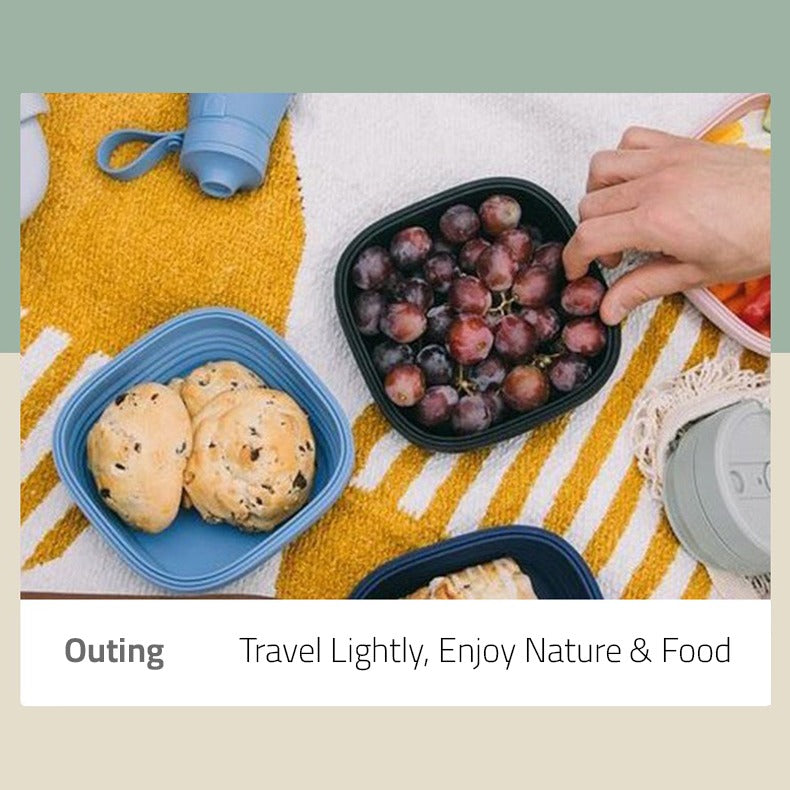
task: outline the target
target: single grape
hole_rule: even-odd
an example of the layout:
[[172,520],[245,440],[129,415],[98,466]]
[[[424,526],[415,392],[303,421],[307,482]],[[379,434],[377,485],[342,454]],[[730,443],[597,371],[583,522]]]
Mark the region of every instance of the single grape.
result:
[[426,314],[417,306],[409,302],[396,302],[389,305],[384,309],[379,326],[380,330],[391,339],[399,343],[407,343],[412,342],[418,338],[424,333],[427,326]]
[[595,356],[601,352],[605,346],[607,341],[606,329],[599,319],[594,317],[574,318],[564,326],[562,333],[562,339],[565,346],[569,351],[589,357]]
[[426,339],[433,342],[444,342],[450,326],[455,319],[455,313],[449,305],[445,304],[431,308],[427,313],[427,324]]
[[502,395],[507,406],[516,411],[523,412],[531,410],[544,404],[548,400],[550,393],[549,381],[545,373],[535,366],[525,365],[520,365],[513,368],[506,377],[502,387]]
[[352,280],[357,287],[363,290],[379,289],[387,283],[388,279],[394,271],[392,260],[388,252],[382,246],[371,246],[362,251],[352,268],[351,274]]
[[483,392],[493,388],[498,388],[503,382],[507,374],[507,367],[500,357],[493,354],[468,370],[466,376],[467,381],[479,392]]
[[468,274],[475,274],[477,261],[481,253],[487,248],[491,246],[490,242],[478,237],[470,240],[461,248],[458,258],[458,262],[461,269]]
[[513,314],[508,314],[503,317],[496,328],[494,346],[501,357],[510,362],[521,360],[535,352],[537,345],[537,334],[534,328],[521,317]]
[[551,307],[546,306],[538,308],[524,308],[520,313],[521,317],[526,321],[533,326],[536,332],[538,345],[550,342],[558,337],[562,329],[562,323],[559,314]]
[[448,296],[448,304],[459,313],[463,313],[484,315],[491,308],[492,300],[492,294],[478,278],[468,275],[463,275],[452,281]]
[[461,365],[473,365],[479,363],[487,357],[493,344],[494,338],[493,334],[482,317],[475,315],[462,315],[454,320],[448,329],[446,341],[447,347],[452,357]]
[[428,427],[432,427],[447,421],[450,417],[454,407],[459,401],[458,392],[452,387],[445,385],[429,387],[420,401],[416,404],[416,415],[419,422]]
[[375,346],[372,353],[374,364],[380,375],[384,376],[394,367],[399,364],[413,361],[414,355],[412,347],[406,344],[400,344],[387,340],[380,343]]
[[425,312],[434,304],[434,294],[433,290],[425,280],[415,277],[405,280],[402,284],[400,290],[400,295],[402,299],[415,305]]
[[432,241],[427,231],[423,227],[414,226],[399,231],[392,240],[390,246],[390,253],[396,266],[403,270],[411,270],[426,260],[432,247]]
[[508,251],[513,259],[518,264],[524,264],[528,262],[532,253],[533,243],[528,231],[523,226],[516,228],[507,230],[500,234],[496,239],[496,243],[503,245]]
[[512,197],[504,195],[493,195],[485,200],[480,207],[479,212],[483,227],[486,233],[492,236],[496,236],[505,231],[517,227],[521,218],[521,208],[517,201]]
[[487,404],[482,395],[464,395],[453,408],[451,418],[453,428],[456,433],[466,435],[482,431],[490,426],[492,417]]
[[495,424],[499,422],[504,418],[506,411],[506,407],[502,393],[498,390],[491,389],[482,393],[482,397],[488,408],[491,415],[491,425]]
[[425,394],[425,379],[421,368],[414,364],[404,363],[395,366],[387,373],[384,383],[386,394],[392,402],[401,407],[407,407],[415,405]]
[[552,384],[558,391],[566,393],[578,388],[591,376],[591,366],[587,359],[577,354],[569,353],[558,357],[551,365],[548,370],[548,375]]
[[525,307],[539,308],[545,306],[555,298],[557,293],[556,281],[549,271],[543,268],[532,265],[528,267],[522,267],[515,276],[512,291],[514,297],[519,304]]
[[423,266],[423,271],[425,279],[432,288],[438,293],[446,293],[449,289],[455,275],[455,262],[452,256],[447,253],[438,253],[429,257]]
[[358,293],[354,300],[354,314],[356,326],[362,334],[370,336],[377,334],[380,320],[385,308],[385,298],[378,291],[363,291]]
[[439,221],[439,228],[445,239],[453,244],[461,244],[466,242],[476,235],[480,229],[480,220],[473,208],[463,204],[459,204],[451,207],[444,212]]
[[558,242],[550,242],[537,247],[534,253],[531,265],[544,268],[551,272],[555,276],[560,277],[564,276],[564,269],[562,260],[563,244]]
[[597,314],[605,292],[605,287],[600,281],[589,275],[568,283],[561,293],[560,302],[562,309],[569,315],[579,317]]
[[417,355],[416,362],[423,371],[428,385],[437,385],[448,384],[453,380],[454,366],[446,349],[439,345],[435,344],[424,346]]
[[500,292],[508,290],[513,284],[518,267],[506,248],[502,245],[495,243],[481,252],[477,260],[476,266],[478,275],[488,288],[493,291]]

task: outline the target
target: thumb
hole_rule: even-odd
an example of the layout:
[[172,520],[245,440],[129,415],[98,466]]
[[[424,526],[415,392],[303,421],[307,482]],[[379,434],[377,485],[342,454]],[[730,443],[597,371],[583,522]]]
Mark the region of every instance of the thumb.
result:
[[700,284],[693,264],[679,262],[672,258],[663,256],[649,260],[637,268],[627,273],[615,282],[605,294],[600,311],[601,318],[606,324],[615,325],[622,321],[628,313],[649,300],[687,290]]

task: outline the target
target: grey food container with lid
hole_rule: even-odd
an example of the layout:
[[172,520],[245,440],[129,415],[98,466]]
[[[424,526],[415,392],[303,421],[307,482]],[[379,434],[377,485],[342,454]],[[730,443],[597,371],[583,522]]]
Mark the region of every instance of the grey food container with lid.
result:
[[693,424],[681,437],[666,466],[664,500],[669,521],[677,537],[690,554],[703,563],[745,575],[754,575],[770,572],[770,409],[762,403],[749,400],[728,407]]

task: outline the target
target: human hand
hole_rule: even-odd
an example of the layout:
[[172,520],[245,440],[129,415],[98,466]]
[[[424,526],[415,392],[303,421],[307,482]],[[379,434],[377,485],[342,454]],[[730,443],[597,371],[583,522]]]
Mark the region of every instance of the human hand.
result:
[[770,158],[766,153],[743,147],[712,144],[639,127],[628,128],[616,150],[597,152],[591,160],[586,193],[579,206],[581,223],[565,248],[563,258],[568,279],[577,279],[585,274],[592,260],[598,258],[606,268],[619,265],[624,250],[635,249],[655,253],[647,262],[618,279],[607,292],[601,307],[602,321],[617,325],[631,310],[650,299],[701,286],[724,282],[738,282],[770,273]]

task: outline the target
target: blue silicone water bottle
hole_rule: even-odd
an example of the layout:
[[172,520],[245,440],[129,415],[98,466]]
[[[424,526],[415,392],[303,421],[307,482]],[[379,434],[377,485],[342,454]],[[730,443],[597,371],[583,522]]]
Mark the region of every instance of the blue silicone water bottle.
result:
[[[191,93],[189,99],[188,125],[184,131],[158,133],[132,129],[118,130],[106,136],[97,149],[97,162],[102,171],[119,180],[130,180],[147,172],[167,154],[180,150],[180,167],[196,178],[203,192],[211,197],[226,198],[241,190],[254,189],[262,183],[265,174],[271,143],[291,97],[289,93]],[[144,152],[129,164],[119,168],[110,166],[111,155],[118,146],[128,142],[145,142],[150,144]]]

